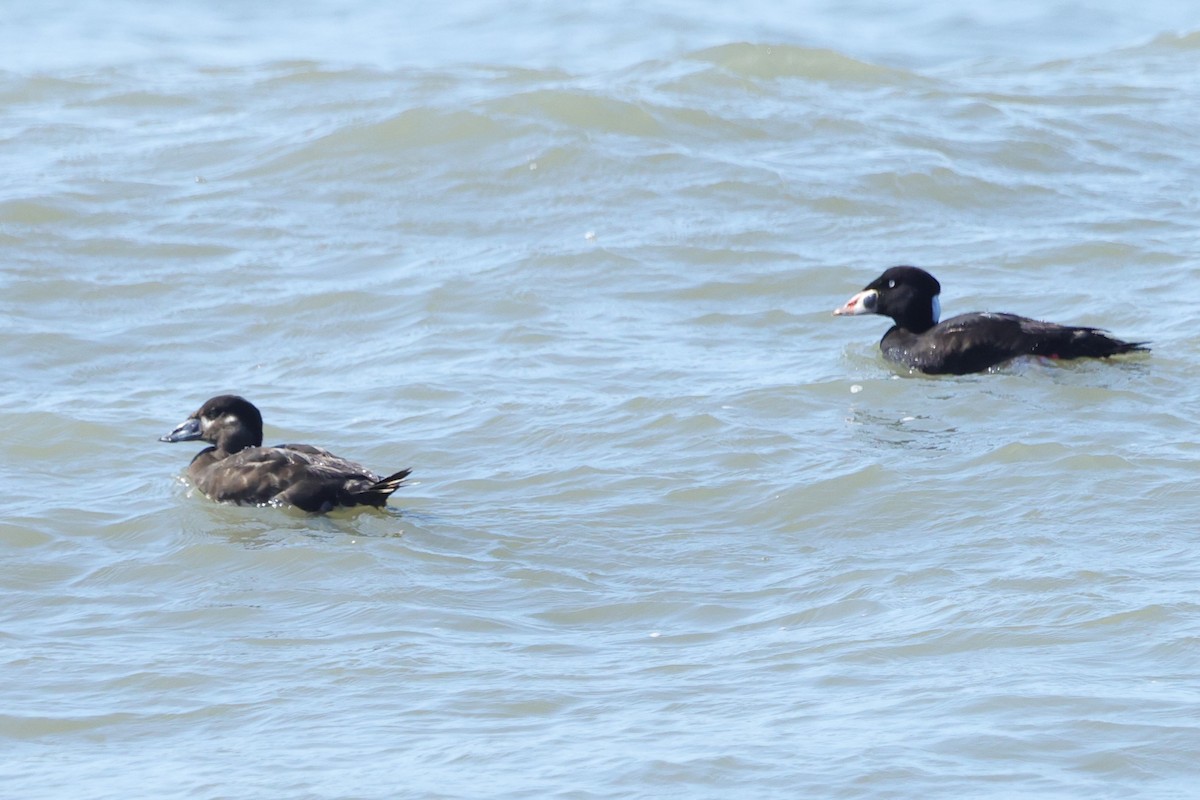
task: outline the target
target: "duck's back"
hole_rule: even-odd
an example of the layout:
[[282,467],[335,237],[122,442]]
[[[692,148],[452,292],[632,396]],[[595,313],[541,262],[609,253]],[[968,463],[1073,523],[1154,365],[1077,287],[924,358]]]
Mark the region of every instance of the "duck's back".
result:
[[1020,356],[1029,355],[1066,359],[1086,357],[1100,358],[1146,349],[1142,343],[1121,341],[1096,328],[1055,324],[1007,313],[975,312],[952,317],[918,335],[895,326],[882,339],[881,348],[888,359],[930,374],[965,374],[983,371]]
[[[218,459],[213,447],[199,453],[188,469],[194,484],[205,494],[216,501],[250,505],[273,503],[292,505],[309,512],[326,511],[339,506],[368,505],[384,505],[388,492],[373,491],[382,482],[380,477],[360,464],[338,457],[326,450],[309,445],[288,444],[270,447],[251,447]],[[397,485],[404,475],[389,477]]]

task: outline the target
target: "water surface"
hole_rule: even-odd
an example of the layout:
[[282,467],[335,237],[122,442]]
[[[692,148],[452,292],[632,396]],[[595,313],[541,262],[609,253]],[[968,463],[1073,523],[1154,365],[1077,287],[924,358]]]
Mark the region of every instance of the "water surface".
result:
[[[0,545],[4,550],[0,721],[7,792],[20,797],[797,797],[1190,797],[1198,775],[1196,499],[1197,219],[1200,15],[1170,4],[1021,4],[994,11],[925,4],[803,3],[800,12],[664,2],[579,10],[482,4],[406,12],[308,2],[287,13],[219,4],[120,4],[101,11],[47,6],[18,11],[0,35],[9,59],[0,78],[0,369]],[[1105,363],[1019,363],[980,377],[922,378],[896,373],[878,355],[882,318],[833,319],[829,312],[889,264],[923,264],[941,279],[945,313],[989,309],[1102,327],[1154,345],[1153,355]],[[385,472],[412,465],[416,479],[386,510],[324,516],[210,504],[179,480],[193,447],[155,442],[211,394],[241,392],[263,408],[269,441],[312,441]]]

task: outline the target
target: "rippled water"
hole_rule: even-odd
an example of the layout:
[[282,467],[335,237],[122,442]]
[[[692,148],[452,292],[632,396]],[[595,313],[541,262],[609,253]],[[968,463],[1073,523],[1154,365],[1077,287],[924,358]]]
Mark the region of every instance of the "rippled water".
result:
[[[413,13],[301,3],[293,15],[207,3],[89,10],[30,6],[2,35],[10,60],[0,79],[0,370],[0,546],[4,550],[0,712],[5,794],[22,797],[1190,797],[1200,774],[1197,578],[1197,247],[1200,14],[1166,3],[1104,6],[1083,20],[1073,3],[972,7],[804,3],[801,15],[754,3],[745,11],[663,1],[598,11],[476,4]],[[878,354],[881,318],[834,319],[829,312],[889,264],[920,263],[941,278],[945,313],[990,309],[1103,327],[1155,346],[1152,355],[1105,363],[1020,363],[981,377],[920,378],[897,374]],[[312,441],[386,472],[412,465],[416,479],[388,509],[321,516],[210,504],[179,480],[194,447],[155,441],[209,396],[232,390],[263,408],[269,441]]]

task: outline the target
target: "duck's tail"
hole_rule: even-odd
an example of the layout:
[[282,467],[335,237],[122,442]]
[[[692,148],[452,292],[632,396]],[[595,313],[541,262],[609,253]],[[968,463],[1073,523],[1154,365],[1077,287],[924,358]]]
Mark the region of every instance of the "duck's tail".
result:
[[1149,351],[1148,342],[1128,342],[1111,336],[1107,331],[1091,327],[1067,326],[1041,322],[1031,322],[1022,326],[1022,332],[1032,334],[1030,354],[1056,359],[1103,358],[1128,353]]
[[412,469],[404,469],[379,480],[353,495],[356,503],[381,507],[385,506],[390,495],[402,485],[411,473]]
[[1103,358],[1133,352],[1143,352],[1149,350],[1148,342],[1129,342],[1116,338],[1099,328],[1072,328],[1072,335],[1062,343],[1061,351],[1057,355],[1062,358],[1077,358],[1082,357]]

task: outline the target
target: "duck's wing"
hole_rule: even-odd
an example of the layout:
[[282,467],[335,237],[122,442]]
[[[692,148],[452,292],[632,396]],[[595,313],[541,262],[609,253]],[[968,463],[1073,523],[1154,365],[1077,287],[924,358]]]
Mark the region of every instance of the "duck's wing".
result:
[[305,478],[312,465],[310,455],[280,447],[249,447],[220,459],[208,459],[205,463],[195,462],[190,470],[194,483],[205,494],[214,500],[245,505],[261,505],[275,500],[277,496]]
[[278,496],[277,500],[310,511],[326,511],[339,506],[368,505],[382,507],[386,505],[389,496],[402,485],[411,472],[408,468],[383,478],[359,463],[335,455],[327,450],[309,445],[281,445],[291,459],[307,461],[308,465],[302,480],[295,482]]
[[957,316],[944,321],[920,336],[912,336],[904,343],[909,365],[928,373],[963,374],[983,371],[1019,356],[1030,355],[1066,359],[1089,357],[1099,358],[1148,349],[1145,342],[1127,342],[1114,338],[1101,329],[1083,326],[1071,326],[1041,321],[1013,314],[989,312],[976,312]]
[[284,444],[271,449],[282,450],[290,462],[304,464],[315,474],[327,477],[338,477],[348,479],[361,479],[370,483],[379,480],[380,476],[360,463],[349,460],[336,455],[325,449],[305,444]]
[[383,478],[361,464],[339,457],[322,448],[299,443],[275,446],[247,448],[220,460],[208,461],[192,470],[193,481],[202,492],[216,501],[248,505],[277,504],[294,506],[308,512],[323,512],[339,506],[369,505],[382,506],[408,475],[408,470]]

